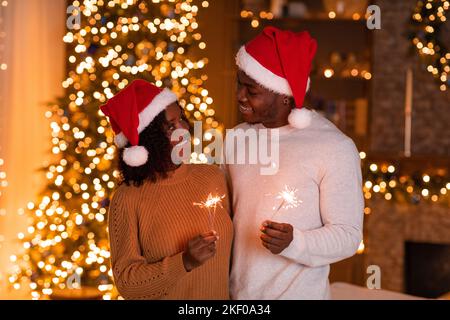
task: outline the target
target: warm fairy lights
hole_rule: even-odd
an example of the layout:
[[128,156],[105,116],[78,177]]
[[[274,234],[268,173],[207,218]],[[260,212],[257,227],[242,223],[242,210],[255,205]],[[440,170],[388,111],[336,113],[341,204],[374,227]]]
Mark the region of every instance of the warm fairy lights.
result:
[[[185,0],[148,1],[126,0],[87,0],[72,2],[73,6],[81,8],[81,26],[67,32],[63,39],[68,47],[68,75],[62,84],[66,91],[66,96],[53,105],[45,115],[50,121],[52,146],[51,151],[57,160],[47,166],[48,187],[39,202],[28,204],[31,222],[26,232],[19,234],[24,249],[23,253],[11,257],[17,268],[8,280],[16,290],[25,284],[31,288],[33,299],[41,299],[64,290],[70,277],[79,276],[83,288],[95,288],[103,293],[104,300],[112,298],[112,275],[109,262],[110,257],[106,224],[106,216],[109,196],[116,185],[117,171],[113,170],[116,148],[113,143],[113,134],[106,119],[98,108],[137,77],[153,82],[160,87],[169,86],[179,96],[181,104],[190,120],[203,121],[204,131],[212,128],[221,129],[221,125],[214,117],[213,100],[203,86],[208,78],[202,71],[208,62],[206,58],[196,59],[190,51],[195,47],[199,50],[205,49],[207,45],[198,31],[199,25],[196,18],[199,10],[209,6],[208,1]],[[206,154],[195,154],[192,160],[198,162],[207,162]]]
[[6,173],[4,170],[3,172],[4,160],[0,158],[0,198],[2,195],[2,189],[6,188],[8,184],[6,178]]
[[[0,158],[0,199],[3,195],[3,191],[8,185],[8,183],[6,179],[6,173],[3,169],[4,164],[4,160]],[[0,218],[6,215],[6,213],[5,209],[1,208],[0,209]],[[2,245],[2,243],[5,240],[4,236],[0,234],[0,249]]]
[[450,51],[447,43],[440,39],[441,26],[446,22],[450,6],[450,2],[446,0],[422,0],[418,2],[412,17],[413,23],[417,30],[412,38],[412,42],[416,49],[427,66],[427,71],[431,73],[436,79],[440,86],[440,91],[446,91],[450,84],[450,80],[449,76],[450,70]]
[[[5,39],[6,35],[4,25],[3,27],[4,21],[5,12],[8,6],[8,1],[4,0],[0,0],[0,83],[4,80],[1,78],[5,76],[5,72],[8,67],[4,57],[5,45]],[[4,170],[4,160],[0,158],[0,199],[3,195],[3,191],[8,185],[6,178],[6,173]],[[6,210],[0,207],[0,226],[5,223],[2,219],[6,214]],[[0,232],[0,249],[2,248],[5,240],[5,236]],[[1,287],[4,280],[5,275],[3,270],[0,270],[0,285]],[[0,96],[0,102],[2,99],[1,94]]]
[[359,254],[363,254],[365,250],[365,245],[363,239],[360,243],[356,253]]
[[258,28],[260,25],[260,20],[272,20],[274,19],[274,15],[270,12],[262,11],[258,13],[255,13],[249,10],[242,10],[240,14],[241,18],[246,19],[250,19],[252,28]]
[[[364,215],[372,215],[371,200],[378,199],[404,204],[416,205],[422,202],[450,207],[450,178],[448,170],[444,169],[436,169],[434,173],[417,172],[410,174],[400,174],[398,169],[394,164],[386,162],[376,163],[368,161],[366,152],[360,152],[360,157],[362,161],[363,185],[363,192],[366,205],[364,209]],[[367,247],[362,241],[357,253],[362,254]]]
[[4,39],[6,36],[3,25],[4,23],[4,13],[6,9],[8,6],[8,1],[6,0],[0,0],[0,72],[5,71],[8,69],[8,65],[4,59],[4,49],[5,51]]
[[[363,178],[364,176],[363,188],[364,196],[367,201],[375,197],[381,197],[388,201],[396,201],[402,203],[416,204],[422,201],[434,203],[440,203],[450,207],[450,199],[449,195],[450,189],[450,178],[447,172],[437,173],[433,175],[429,173],[417,173],[409,175],[405,174],[398,174],[397,169],[393,164],[385,163],[378,164],[374,163],[367,163],[363,161]],[[360,154],[362,160],[366,158],[366,154],[362,151]],[[369,215],[372,211],[368,209],[364,212]]]
[[[3,169],[4,164],[4,160],[0,158],[0,200],[3,195],[4,190],[8,185],[6,178],[6,173]],[[5,225],[5,221],[2,221],[4,216],[6,216],[6,211],[4,208],[0,208],[0,226]],[[0,270],[0,287],[1,287],[5,280],[5,272],[4,270]],[[0,232],[0,252],[2,248],[6,239],[4,235]]]
[[[240,12],[240,18],[250,21],[250,25],[254,28],[258,28],[262,25],[264,21],[269,21],[275,19],[280,19],[292,17],[289,14],[289,10],[286,6],[282,11],[284,11],[283,16],[275,16],[273,12],[262,10],[259,11],[255,10],[249,10],[245,8]],[[338,18],[337,12],[333,11],[327,11],[329,12],[315,14],[303,13],[304,17],[300,18],[292,16],[293,19],[313,19],[326,19],[333,20]],[[355,21],[364,20],[370,15],[356,12],[351,15],[351,19]],[[350,17],[346,18],[350,20]]]

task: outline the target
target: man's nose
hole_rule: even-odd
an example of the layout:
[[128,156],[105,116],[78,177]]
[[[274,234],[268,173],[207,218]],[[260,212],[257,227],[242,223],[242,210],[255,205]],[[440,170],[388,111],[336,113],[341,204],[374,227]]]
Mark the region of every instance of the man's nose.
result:
[[245,87],[239,87],[237,90],[237,96],[238,102],[244,102],[248,99],[246,99],[245,90],[246,92]]

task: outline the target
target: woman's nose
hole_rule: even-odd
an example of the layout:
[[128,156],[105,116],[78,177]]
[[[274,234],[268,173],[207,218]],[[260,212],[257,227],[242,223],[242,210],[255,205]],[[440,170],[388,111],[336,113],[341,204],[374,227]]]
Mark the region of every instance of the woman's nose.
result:
[[189,123],[185,121],[181,121],[177,124],[176,128],[178,129],[182,129],[189,130],[190,128]]

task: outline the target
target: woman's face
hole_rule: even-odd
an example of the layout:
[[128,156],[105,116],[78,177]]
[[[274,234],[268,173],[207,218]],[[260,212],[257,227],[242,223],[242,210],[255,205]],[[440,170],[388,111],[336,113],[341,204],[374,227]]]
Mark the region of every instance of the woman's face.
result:
[[[176,103],[172,103],[165,109],[166,118],[168,126],[166,130],[167,137],[171,140],[171,136],[174,131],[178,129],[182,129],[189,130],[189,124],[180,106]],[[182,141],[182,136],[179,141],[171,141],[172,147],[173,147]]]

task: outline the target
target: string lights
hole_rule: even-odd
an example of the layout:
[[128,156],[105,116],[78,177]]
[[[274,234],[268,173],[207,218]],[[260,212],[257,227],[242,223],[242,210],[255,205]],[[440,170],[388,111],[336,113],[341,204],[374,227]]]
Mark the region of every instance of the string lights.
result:
[[[426,202],[432,205],[442,205],[450,208],[450,178],[448,170],[444,169],[437,169],[432,172],[417,172],[410,174],[399,173],[399,169],[393,164],[386,161],[373,162],[367,160],[367,155],[364,151],[359,153],[362,160],[363,190],[365,201],[364,215],[376,214],[376,212],[372,212],[372,201],[376,199],[404,204],[416,205],[422,202]],[[363,240],[357,250],[357,254],[363,254],[367,248]]]
[[[3,189],[7,187],[8,184],[6,178],[6,174],[2,169],[2,168],[4,164],[4,160],[0,158],[0,198],[2,197],[3,193]],[[2,218],[6,215],[6,211],[4,208],[0,208],[0,227],[6,225],[4,224],[6,223],[2,222]],[[0,290],[2,286],[3,288],[4,282],[5,274],[3,270],[0,270]],[[6,238],[5,240],[5,236],[1,233],[1,227],[0,230],[0,253]]]
[[0,72],[5,71],[7,70],[8,66],[5,60],[4,53],[5,49],[5,45],[3,40],[6,36],[5,30],[3,26],[4,24],[4,13],[6,9],[8,6],[8,1],[6,0],[0,0]]
[[[3,191],[8,185],[8,183],[6,177],[6,173],[3,169],[4,164],[4,160],[0,158],[0,199],[3,195]],[[1,208],[0,209],[0,218],[6,215],[6,213],[5,209]],[[2,243],[5,239],[3,235],[0,234],[0,249],[2,244]]]
[[[198,30],[199,25],[196,19],[199,9],[208,7],[208,1],[185,0],[155,0],[149,1],[127,0],[86,0],[71,2],[75,9],[73,15],[81,15],[81,25],[73,30],[69,30],[63,40],[68,46],[68,75],[62,84],[67,93],[44,114],[50,121],[52,146],[51,151],[57,160],[47,167],[46,175],[48,185],[40,201],[28,203],[31,222],[26,232],[19,234],[25,252],[11,257],[17,268],[8,281],[18,290],[27,278],[33,299],[42,299],[65,291],[69,279],[80,278],[80,288],[94,288],[102,293],[105,300],[114,297],[106,221],[108,199],[116,184],[118,172],[113,170],[116,151],[113,141],[113,134],[99,107],[136,78],[146,79],[160,87],[170,87],[178,95],[180,103],[190,120],[203,121],[204,131],[212,128],[221,130],[222,126],[214,117],[213,101],[204,85],[208,78],[202,71],[208,62],[206,58],[195,59],[196,54],[207,47]],[[208,160],[204,154],[195,154],[192,161]]]
[[274,16],[272,12],[261,11],[257,13],[255,13],[250,10],[242,10],[240,14],[241,18],[246,19],[250,19],[250,23],[253,28],[258,28],[260,25],[260,20],[273,20]]
[[[245,20],[249,20],[252,28],[258,28],[262,25],[264,21],[269,21],[275,19],[282,18],[284,17],[275,16],[273,12],[264,10],[251,10],[244,8],[240,13],[240,17]],[[302,19],[310,19],[327,20],[325,19],[333,20],[337,18],[338,16],[336,12],[331,10],[325,13],[316,13],[311,14],[306,12],[302,15]],[[362,20],[366,20],[369,15],[358,12],[354,12],[351,16],[351,20],[358,21]],[[345,19],[341,16],[338,18],[350,20],[350,17],[345,17]],[[288,16],[289,18],[289,10],[284,10]],[[292,18],[298,19],[300,17],[294,16]]]
[[[4,54],[5,50],[5,42],[6,34],[4,26],[4,19],[6,10],[8,6],[8,1],[5,0],[3,1],[0,0],[0,82],[4,81],[3,80],[4,74],[8,67],[5,58]],[[4,160],[0,158],[0,199],[3,194],[3,190],[7,187],[8,183],[6,179],[6,173],[3,169],[4,164]],[[5,225],[1,221],[6,214],[5,208],[0,208],[0,226]],[[0,230],[0,249],[1,249],[5,240],[5,236],[1,232],[1,227]],[[3,283],[4,274],[0,269],[0,287]],[[1,91],[0,89],[0,101],[2,100]]]
[[[423,201],[433,204],[440,204],[446,206],[450,206],[450,177],[447,170],[441,169],[436,169],[434,173],[418,172],[410,174],[399,174],[396,166],[386,161],[378,163],[363,161],[363,168],[362,168],[364,180],[363,189],[365,199],[368,204],[372,198],[382,198],[388,201],[394,201],[405,204],[417,204]],[[365,213],[368,214],[372,213],[370,207],[365,207]],[[362,159],[366,159],[366,154],[362,151],[360,155]]]
[[450,53],[449,49],[440,39],[440,34],[442,29],[442,25],[447,21],[447,16],[450,6],[450,2],[446,0],[422,0],[417,2],[417,5],[412,16],[413,25],[416,29],[411,41],[427,66],[427,71],[431,73],[436,79],[439,85],[441,91],[446,91],[450,84],[450,79],[447,77],[450,72]]

